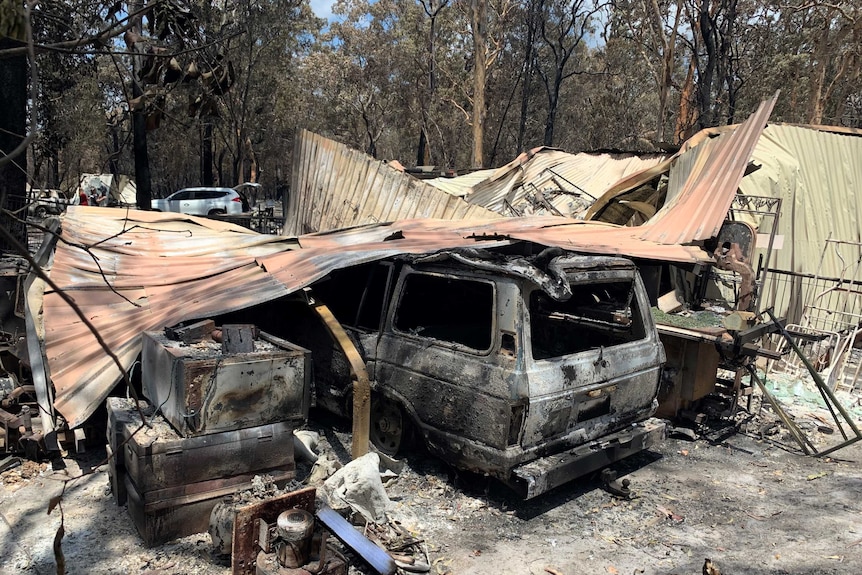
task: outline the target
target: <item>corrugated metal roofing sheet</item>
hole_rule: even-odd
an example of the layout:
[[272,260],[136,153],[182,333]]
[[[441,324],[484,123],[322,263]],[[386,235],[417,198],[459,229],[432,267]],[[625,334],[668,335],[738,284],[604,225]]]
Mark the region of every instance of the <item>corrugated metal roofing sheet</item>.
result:
[[642,239],[668,244],[687,243],[708,239],[715,236],[722,225],[734,196],[738,189],[753,152],[777,99],[777,93],[772,99],[761,103],[757,111],[739,126],[708,130],[700,133],[670,160],[628,178],[612,187],[588,212],[587,219],[599,218],[606,221],[620,214],[621,209],[608,213],[613,204],[624,198],[626,193],[650,181],[669,169],[671,176],[664,205],[649,221],[638,228]]
[[631,174],[640,172],[665,160],[665,155],[638,155],[622,153],[584,153],[572,154],[552,148],[539,147],[522,154],[507,164],[495,170],[487,170],[454,178],[437,178],[427,183],[454,194],[464,195],[469,202],[508,216],[516,215],[545,214],[579,217],[589,205],[613,184]]
[[[100,208],[76,207],[67,212],[50,277],[74,297],[78,306],[95,325],[106,342],[129,370],[140,350],[141,331],[155,330],[184,321],[238,310],[285,295],[312,283],[337,269],[404,253],[424,253],[460,246],[495,247],[518,239],[588,253],[621,255],[684,262],[704,261],[709,255],[695,247],[657,244],[632,237],[634,229],[553,217],[509,218],[453,221],[416,218],[387,224],[361,226],[341,231],[308,235],[295,239],[258,235],[244,228],[210,220],[179,215]],[[71,426],[82,424],[122,376],[84,324],[57,293],[47,292],[44,299],[45,348],[56,393],[55,406]]]
[[[51,272],[51,279],[70,295],[129,370],[139,352],[141,331],[165,328],[187,318],[239,309],[286,294],[286,288],[257,264],[255,258],[298,247],[296,240],[256,234],[244,228],[212,220],[181,215],[87,207],[71,207],[65,219]],[[73,427],[82,423],[122,376],[85,325],[56,292],[47,291],[44,297],[45,352],[56,393],[55,406]]]
[[284,235],[293,235],[417,217],[450,219],[495,218],[501,216],[479,206],[469,204],[459,197],[444,192],[363,153],[308,131],[299,130],[295,143],[291,192],[285,216]]
[[[739,189],[743,194],[782,198],[782,212],[778,222],[777,234],[783,237],[783,247],[773,252],[770,268],[835,278],[852,276],[859,262],[848,252],[831,246],[821,261],[827,239],[862,243],[862,197],[862,132],[849,129],[770,124],[764,132],[753,153],[753,161],[760,165],[760,169],[744,177]],[[808,303],[803,299],[814,295],[804,293],[809,284],[800,282],[775,282],[767,278],[767,288],[779,314],[792,301]],[[769,231],[773,222],[765,217],[763,231]],[[837,255],[842,250],[844,261]]]

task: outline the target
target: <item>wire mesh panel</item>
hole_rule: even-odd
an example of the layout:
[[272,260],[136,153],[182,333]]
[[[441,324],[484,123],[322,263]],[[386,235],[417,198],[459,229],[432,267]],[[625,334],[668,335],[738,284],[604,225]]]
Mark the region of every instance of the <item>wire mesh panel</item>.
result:
[[[856,387],[862,364],[862,340],[860,333],[862,325],[862,242],[826,239],[817,274],[801,274],[770,269],[774,284],[785,288],[773,290],[771,304],[778,309],[776,295],[783,294],[788,322],[788,330],[811,364],[822,373],[832,389],[853,391]],[[793,357],[773,364],[772,369],[794,373],[802,367],[800,359]],[[825,262],[841,264],[836,267],[840,272],[838,277],[825,277],[820,275]]]

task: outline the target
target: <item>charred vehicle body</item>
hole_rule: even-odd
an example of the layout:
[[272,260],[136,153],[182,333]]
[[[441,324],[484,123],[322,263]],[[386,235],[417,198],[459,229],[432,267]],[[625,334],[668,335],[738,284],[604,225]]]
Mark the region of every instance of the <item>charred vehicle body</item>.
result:
[[[365,361],[372,384],[370,439],[383,453],[402,453],[409,440],[421,439],[433,453],[457,467],[495,476],[528,498],[650,446],[664,436],[664,424],[652,418],[664,359],[641,278],[633,262],[622,258],[578,255],[551,248],[533,256],[511,252],[507,254],[480,250],[449,250],[429,255],[403,256],[342,270],[319,282],[304,297],[325,302],[345,328]],[[349,363],[308,310],[308,301],[295,300],[264,312],[255,320],[264,325],[278,316],[288,321],[266,328],[312,350],[316,405],[348,416],[352,397]]]

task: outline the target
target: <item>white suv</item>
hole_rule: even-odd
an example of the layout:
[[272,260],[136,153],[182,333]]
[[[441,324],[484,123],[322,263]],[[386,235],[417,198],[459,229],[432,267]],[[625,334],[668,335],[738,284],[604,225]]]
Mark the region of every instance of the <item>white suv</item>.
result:
[[195,188],[186,188],[178,191],[163,199],[155,199],[151,200],[151,206],[154,211],[165,211],[207,216],[230,214],[240,214],[249,210],[248,203],[241,195],[231,188],[199,187]]

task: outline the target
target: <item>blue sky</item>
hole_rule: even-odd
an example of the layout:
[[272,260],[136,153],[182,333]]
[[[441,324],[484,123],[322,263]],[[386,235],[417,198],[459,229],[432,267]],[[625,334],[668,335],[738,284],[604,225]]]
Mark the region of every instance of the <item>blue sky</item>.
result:
[[311,7],[313,11],[318,17],[329,20],[332,14],[331,10],[333,3],[334,5],[335,0],[310,0]]

